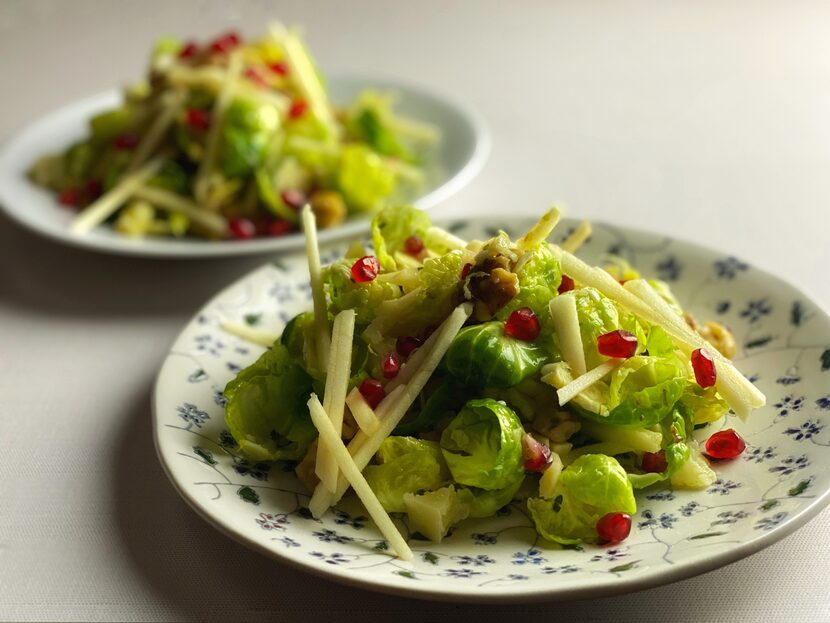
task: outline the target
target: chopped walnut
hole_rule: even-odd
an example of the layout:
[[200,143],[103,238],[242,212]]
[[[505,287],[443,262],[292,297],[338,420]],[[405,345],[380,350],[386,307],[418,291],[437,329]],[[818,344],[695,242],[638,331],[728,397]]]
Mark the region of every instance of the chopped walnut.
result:
[[301,462],[296,466],[295,471],[298,478],[308,491],[314,491],[317,485],[320,481],[315,472],[318,442],[316,439],[311,445],[307,453]]
[[322,229],[334,227],[342,222],[346,216],[346,207],[342,196],[337,191],[316,191],[311,195],[310,200],[312,212],[314,213],[317,225]]
[[708,342],[724,356],[731,359],[736,353],[736,342],[732,332],[722,324],[714,321],[708,321],[701,326],[691,314],[685,313],[684,318],[689,326]]

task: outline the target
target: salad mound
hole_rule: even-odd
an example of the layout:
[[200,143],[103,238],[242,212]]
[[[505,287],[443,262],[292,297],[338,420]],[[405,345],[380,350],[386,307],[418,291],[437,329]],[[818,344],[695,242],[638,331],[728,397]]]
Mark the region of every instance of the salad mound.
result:
[[[684,311],[666,283],[644,278],[620,258],[610,258],[603,268],[589,266],[572,254],[591,230],[583,223],[560,247],[546,242],[560,217],[554,208],[518,241],[501,232],[487,240],[465,241],[432,224],[426,214],[410,207],[386,208],[373,217],[371,249],[355,242],[340,261],[320,267],[311,208],[303,209],[314,309],[294,317],[260,359],[240,373],[225,389],[227,423],[243,451],[254,461],[294,461],[298,477],[312,494],[308,509],[316,516],[324,515],[352,486],[399,557],[411,554],[387,513],[401,515],[411,531],[440,542],[454,525],[468,518],[490,517],[510,503],[525,506],[540,536],[553,544],[616,543],[627,538],[636,508],[635,491],[665,481],[675,488],[705,488],[717,478],[707,458],[730,459],[741,453],[744,444],[732,428],[713,434],[702,448],[693,436],[694,428],[722,419],[730,409],[741,416],[764,404],[764,396],[730,364],[735,344],[728,330],[717,322],[700,325]],[[268,336],[252,336],[268,345]]]
[[320,228],[337,227],[349,214],[372,211],[413,194],[425,182],[426,166],[440,137],[434,126],[398,115],[394,110],[395,94],[367,89],[345,108],[331,103],[323,79],[296,30],[273,24],[263,38],[248,42],[232,31],[208,43],[184,42],[168,37],[157,42],[151,55],[147,80],[126,88],[122,105],[90,118],[88,136],[60,154],[43,157],[31,166],[30,177],[34,182],[56,192],[59,203],[79,211],[71,227],[80,234],[108,221],[117,232],[130,237],[159,236],[248,239],[258,236],[282,236],[298,229],[300,207],[309,202]]

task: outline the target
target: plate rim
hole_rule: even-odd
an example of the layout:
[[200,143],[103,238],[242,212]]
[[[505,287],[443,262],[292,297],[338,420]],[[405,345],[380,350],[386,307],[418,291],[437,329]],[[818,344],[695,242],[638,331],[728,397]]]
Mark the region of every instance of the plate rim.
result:
[[[456,603],[502,604],[570,601],[588,598],[599,598],[631,593],[671,584],[715,570],[748,557],[780,541],[805,525],[830,504],[830,486],[821,492],[795,515],[759,536],[692,562],[683,562],[639,576],[625,576],[610,584],[570,587],[564,591],[556,589],[556,583],[551,583],[550,589],[512,587],[512,592],[480,593],[461,590],[440,590],[433,587],[421,588],[416,583],[405,586],[387,582],[382,577],[366,578],[335,566],[324,568],[283,554],[234,530],[233,523],[207,511],[205,505],[188,492],[165,459],[161,446],[158,400],[163,374],[170,361],[172,348],[204,309],[223,297],[231,289],[263,272],[271,270],[271,264],[267,263],[248,272],[222,288],[199,308],[183,326],[171,343],[155,378],[151,405],[154,447],[164,472],[175,489],[192,510],[209,524],[234,541],[277,562],[327,580],[371,591],[410,598]],[[647,229],[635,228],[610,221],[591,219],[597,225],[653,236],[681,243],[697,251],[718,255],[724,254],[709,246]],[[830,318],[824,307],[798,287],[768,271],[750,264],[758,276],[782,285],[815,305],[826,317]],[[478,215],[466,218],[469,223],[504,223],[504,217],[493,215]],[[515,218],[533,218],[527,214],[519,214]]]
[[[26,210],[15,209],[11,205],[21,202],[4,182],[16,178],[18,171],[12,165],[11,153],[26,143],[27,135],[42,126],[79,109],[83,111],[121,97],[121,91],[117,86],[69,101],[38,116],[16,131],[0,144],[0,210],[8,219],[27,230],[42,237],[69,247],[111,255],[155,259],[198,259],[228,257],[240,257],[273,253],[290,253],[302,247],[302,235],[296,234],[291,244],[285,244],[286,238],[265,238],[239,243],[224,241],[177,246],[178,242],[162,239],[165,247],[153,249],[125,238],[102,238],[74,234],[64,229],[58,230],[41,224],[35,219],[28,219]],[[438,88],[380,73],[362,73],[354,71],[331,72],[327,79],[331,82],[361,82],[379,87],[421,94],[456,111],[469,125],[473,141],[472,152],[458,171],[438,186],[410,203],[426,211],[434,208],[466,187],[480,174],[490,155],[492,146],[491,133],[483,115],[468,102]],[[319,233],[320,244],[326,244],[360,234],[369,229],[369,217],[364,217]],[[40,188],[29,182],[31,189]]]

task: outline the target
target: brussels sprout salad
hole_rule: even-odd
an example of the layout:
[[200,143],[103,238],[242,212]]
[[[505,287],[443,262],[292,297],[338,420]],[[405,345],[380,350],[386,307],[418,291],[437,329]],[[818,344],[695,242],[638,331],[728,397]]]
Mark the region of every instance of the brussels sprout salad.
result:
[[618,543],[628,537],[636,507],[635,491],[664,481],[679,489],[705,488],[717,478],[710,461],[734,459],[744,450],[744,442],[733,429],[720,430],[701,445],[693,437],[694,428],[723,418],[730,410],[744,418],[766,399],[730,362],[735,343],[727,329],[716,323],[699,324],[684,311],[666,283],[644,278],[618,257],[600,267],[590,266],[573,254],[591,232],[584,222],[560,246],[546,242],[560,218],[557,208],[547,213],[523,236],[513,241],[504,231],[487,240],[463,240],[431,223],[427,215],[410,207],[385,208],[372,219],[371,249],[355,242],[341,260],[321,268],[312,213],[308,206],[302,210],[314,308],[293,318],[277,339],[227,324],[227,329],[269,347],[264,354],[226,385],[226,423],[243,452],[254,461],[293,461],[298,478],[311,492],[309,510],[321,517],[352,487],[397,555],[407,559],[411,553],[389,514],[430,540],[439,541],[460,521],[492,516],[509,503],[523,506],[543,539],[560,545]]
[[394,113],[395,93],[365,90],[348,107],[340,108],[331,103],[323,80],[298,33],[274,23],[263,38],[248,42],[232,31],[206,43],[186,42],[171,38],[159,40],[152,52],[147,80],[126,89],[122,105],[91,117],[88,136],[60,154],[42,157],[30,169],[31,180],[55,192],[59,203],[78,211],[71,229],[82,234],[108,221],[117,233],[132,237],[159,236],[246,239],[261,236],[281,236],[298,230],[299,209],[309,202],[320,228],[335,227],[352,213],[371,212],[390,202],[411,196],[424,184],[427,164],[440,137],[435,127]]

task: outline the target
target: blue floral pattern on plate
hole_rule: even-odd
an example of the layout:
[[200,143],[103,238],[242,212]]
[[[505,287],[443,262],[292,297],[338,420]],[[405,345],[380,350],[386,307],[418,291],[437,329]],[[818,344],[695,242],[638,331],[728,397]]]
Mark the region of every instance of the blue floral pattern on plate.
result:
[[[700,319],[715,318],[733,328],[738,345],[737,366],[768,396],[768,405],[743,423],[731,416],[716,426],[737,428],[748,442],[743,459],[714,465],[719,479],[704,491],[674,491],[657,486],[637,493],[639,509],[631,536],[621,545],[556,547],[539,539],[525,511],[517,505],[493,518],[463,522],[441,545],[422,540],[399,516],[394,519],[416,554],[411,564],[396,560],[358,502],[349,498],[319,521],[307,509],[309,496],[290,471],[245,460],[224,425],[222,390],[235,371],[253,361],[262,350],[222,331],[219,324],[230,318],[276,334],[292,316],[311,306],[304,257],[287,256],[258,270],[223,291],[200,312],[177,339],[160,372],[154,403],[156,440],[161,458],[182,494],[210,520],[243,541],[274,556],[340,579],[378,589],[442,598],[513,599],[601,594],[654,585],[695,573],[700,565],[725,564],[781,537],[817,510],[830,491],[830,426],[830,324],[826,315],[799,291],[741,261],[682,242],[600,224],[579,254],[593,263],[610,250],[644,270],[647,276],[668,279],[682,303]],[[478,221],[452,225],[454,233],[465,238],[481,238],[501,228],[516,236],[529,222]],[[711,426],[696,432],[703,440],[716,429]],[[336,257],[342,249],[326,249],[325,257]]]

